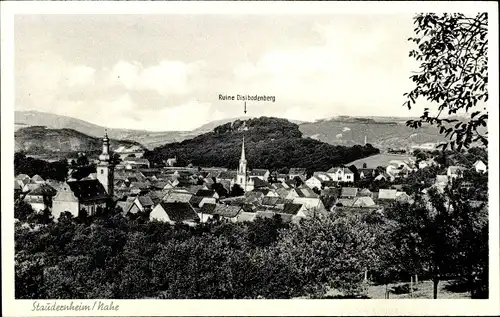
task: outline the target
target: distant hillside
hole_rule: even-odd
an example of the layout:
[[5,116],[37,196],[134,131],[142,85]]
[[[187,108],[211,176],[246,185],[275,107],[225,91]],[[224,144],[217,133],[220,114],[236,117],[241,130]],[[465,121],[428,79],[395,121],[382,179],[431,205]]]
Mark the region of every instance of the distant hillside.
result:
[[[48,113],[35,111],[15,111],[15,129],[31,126],[45,126],[50,129],[71,129],[93,137],[99,138],[103,136],[105,127],[97,125],[75,118]],[[120,129],[108,128],[108,134],[110,138],[121,140],[132,140],[140,143],[147,147],[152,148],[170,142],[180,141],[188,137],[185,132],[174,131],[154,132],[142,130],[126,129]]]
[[275,169],[295,167],[304,167],[311,171],[316,170],[327,170],[333,166],[353,161],[380,152],[369,145],[365,147],[358,145],[352,147],[336,146],[308,138],[303,138],[299,126],[284,119],[265,117],[243,120],[238,120],[218,126],[212,131],[184,141],[172,143],[156,148],[148,156],[154,163],[166,158],[176,156],[180,165],[190,163],[197,165],[236,168],[240,159],[242,138],[245,137],[246,156],[249,168],[264,168]]
[[[446,140],[434,126],[424,125],[417,130],[407,127],[405,123],[410,118],[394,117],[362,117],[337,116],[312,122],[303,122],[290,120],[290,122],[299,124],[299,129],[305,137],[310,137],[330,144],[350,146],[357,144],[364,144],[364,137],[367,136],[367,142],[378,148],[383,149],[416,145],[426,143],[439,143]],[[157,132],[129,129],[108,129],[108,135],[112,138],[120,140],[132,140],[140,143],[150,149],[169,143],[180,142],[211,131],[218,126],[238,120],[247,120],[251,117],[243,117],[229,118],[213,121],[191,131],[165,131]],[[66,128],[75,130],[93,137],[102,137],[105,128],[74,118],[36,111],[15,111],[15,129],[32,126],[45,126],[50,129],[62,129]]]
[[[102,147],[102,139],[90,136],[72,129],[50,129],[43,126],[32,126],[18,129],[15,133],[15,151],[23,151],[28,154],[37,154],[59,152],[72,152],[79,151],[86,152],[101,151]],[[140,143],[133,141],[110,139],[112,149],[120,146],[141,145]]]
[[[211,131],[217,126],[237,120],[243,120],[251,118],[249,117],[238,117],[234,118],[229,118],[213,121],[191,131],[164,131],[156,132],[143,130],[107,128],[110,138],[137,141],[149,149],[153,149],[166,143],[178,142]],[[97,125],[75,118],[48,113],[35,111],[15,111],[15,130],[25,127],[34,126],[45,126],[50,129],[72,129],[93,137],[102,137],[105,127]],[[300,121],[291,121],[295,123],[303,123]]]
[[403,147],[426,143],[438,143],[446,140],[435,127],[424,125],[418,129],[414,129],[407,127],[405,123],[409,118],[390,118],[378,117],[365,118],[343,117],[336,118],[322,120],[312,123],[304,123],[299,126],[302,133],[306,136],[331,144],[347,145],[364,144],[365,136],[367,141],[375,147],[382,149],[397,147]]

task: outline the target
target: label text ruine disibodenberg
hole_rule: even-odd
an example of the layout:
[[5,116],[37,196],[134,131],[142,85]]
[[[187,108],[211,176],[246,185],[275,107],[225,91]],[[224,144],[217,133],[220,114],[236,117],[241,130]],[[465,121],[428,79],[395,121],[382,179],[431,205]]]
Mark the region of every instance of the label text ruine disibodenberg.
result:
[[224,101],[236,101],[234,100],[241,101],[268,101],[275,102],[276,99],[275,96],[261,95],[256,95],[258,94],[252,95],[243,95],[237,94],[236,96],[234,95],[219,94],[219,95],[218,99]]

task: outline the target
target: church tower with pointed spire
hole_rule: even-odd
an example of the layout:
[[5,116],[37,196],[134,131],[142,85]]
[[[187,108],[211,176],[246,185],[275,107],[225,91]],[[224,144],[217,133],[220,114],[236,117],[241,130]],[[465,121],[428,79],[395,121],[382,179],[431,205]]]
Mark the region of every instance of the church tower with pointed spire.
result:
[[245,155],[245,141],[243,136],[243,138],[241,156],[239,163],[239,167],[237,173],[237,178],[236,183],[240,185],[242,189],[246,191],[247,179],[247,163]]
[[114,171],[114,166],[111,160],[110,151],[109,152],[110,144],[109,139],[106,131],[103,140],[102,138],[103,145],[102,152],[99,157],[99,162],[97,165],[97,177],[98,181],[102,184],[106,191],[111,198],[113,195]]

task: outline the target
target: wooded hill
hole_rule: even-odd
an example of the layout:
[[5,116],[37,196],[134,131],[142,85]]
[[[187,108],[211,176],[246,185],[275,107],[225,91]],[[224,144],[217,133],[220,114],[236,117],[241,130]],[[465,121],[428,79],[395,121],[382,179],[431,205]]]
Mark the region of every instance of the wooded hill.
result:
[[245,138],[246,157],[249,168],[265,168],[277,170],[285,168],[298,167],[306,168],[310,171],[325,171],[334,166],[341,165],[365,157],[379,153],[379,150],[369,144],[365,146],[357,145],[351,147],[331,145],[311,138],[304,138],[297,124],[292,123],[285,119],[270,117],[262,117],[242,121],[238,120],[218,126],[211,132],[200,135],[191,139],[163,145],[145,154],[154,163],[176,156],[179,165],[189,164],[205,166],[214,166],[230,168],[236,168],[240,159],[242,139]]

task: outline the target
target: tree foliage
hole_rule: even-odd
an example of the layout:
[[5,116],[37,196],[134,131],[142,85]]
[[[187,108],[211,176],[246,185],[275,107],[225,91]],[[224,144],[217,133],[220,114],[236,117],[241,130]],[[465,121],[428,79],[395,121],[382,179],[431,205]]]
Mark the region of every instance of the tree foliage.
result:
[[385,242],[386,247],[391,250],[382,257],[387,271],[398,272],[407,276],[415,274],[433,279],[434,284],[434,298],[438,298],[438,284],[442,279],[452,276],[458,276],[464,279],[466,288],[471,292],[471,297],[488,297],[488,281],[487,277],[488,267],[488,223],[487,200],[487,187],[475,188],[474,184],[488,184],[487,175],[472,172],[464,174],[464,178],[456,180],[441,192],[431,188],[425,196],[418,195],[414,204],[397,204],[390,208],[386,216],[395,224],[390,231],[391,239]]
[[244,191],[242,187],[238,184],[235,183],[231,188],[230,195],[230,196],[235,197],[244,195]]
[[31,177],[38,174],[44,179],[52,179],[62,181],[66,179],[68,172],[68,162],[64,159],[53,162],[48,162],[44,160],[36,159],[31,157],[27,157],[23,152],[16,152],[14,155],[14,175],[25,174]]
[[[438,126],[440,133],[447,137],[452,148],[468,147],[474,142],[478,142],[486,146],[488,144],[487,129],[488,112],[486,106],[488,99],[488,55],[488,13],[479,13],[473,18],[460,13],[448,14],[422,13],[414,16],[415,36],[408,39],[416,44],[418,48],[410,51],[409,55],[421,64],[418,72],[410,77],[415,84],[415,88],[408,93],[404,93],[406,100],[404,104],[410,109],[415,104],[418,97],[437,104],[437,113],[431,114],[430,108],[425,108],[423,115],[417,120],[409,120],[406,125],[416,128],[421,127],[423,122]],[[471,114],[467,120],[463,121],[449,117],[445,118],[441,117],[443,111],[449,115],[456,115],[463,111]]]
[[258,219],[254,222],[232,224],[219,222],[201,224],[195,228],[181,225],[172,226],[161,222],[128,219],[121,214],[104,213],[89,222],[64,214],[55,222],[39,227],[36,231],[18,225],[15,232],[16,260],[16,298],[175,298],[179,299],[188,298],[291,298],[301,296],[321,296],[330,286],[348,293],[360,293],[364,268],[372,261],[373,233],[369,224],[360,218],[329,217],[305,220],[299,224],[284,224],[278,216],[272,219]]

